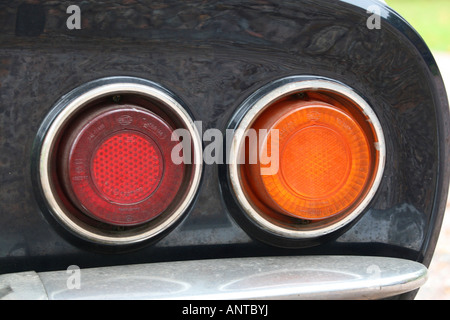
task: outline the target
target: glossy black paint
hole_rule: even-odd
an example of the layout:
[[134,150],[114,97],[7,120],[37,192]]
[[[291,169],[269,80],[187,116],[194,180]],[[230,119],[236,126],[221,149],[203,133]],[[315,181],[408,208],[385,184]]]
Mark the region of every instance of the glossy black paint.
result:
[[[0,273],[27,270],[47,270],[64,269],[73,263],[82,267],[171,260],[285,254],[356,254],[398,256],[428,264],[434,249],[446,202],[449,172],[447,163],[448,159],[449,118],[444,86],[434,59],[419,36],[396,14],[375,1],[221,1],[111,1],[107,2],[87,1],[80,3],[82,21],[81,30],[69,30],[66,25],[68,1],[43,1],[31,4],[39,15],[35,20],[23,18],[30,15],[29,6],[17,1],[5,1],[0,4],[0,244]],[[32,174],[37,166],[32,150],[43,121],[62,96],[86,82],[109,76],[133,76],[150,80],[170,89],[188,105],[195,120],[203,120],[203,130],[214,128],[225,130],[235,115],[240,104],[256,90],[271,81],[293,75],[307,75],[329,77],[351,86],[365,98],[373,108],[384,127],[387,144],[387,164],[382,183],[368,210],[342,235],[303,249],[285,249],[266,244],[247,235],[234,218],[240,214],[230,198],[224,166],[207,165],[197,199],[190,213],[178,227],[156,244],[125,253],[102,252],[102,248],[86,243],[69,241],[50,224],[44,214],[43,198],[35,195],[36,185]],[[383,18],[380,31],[366,28],[367,8],[372,4],[380,5]],[[44,28],[37,28],[44,12]]]

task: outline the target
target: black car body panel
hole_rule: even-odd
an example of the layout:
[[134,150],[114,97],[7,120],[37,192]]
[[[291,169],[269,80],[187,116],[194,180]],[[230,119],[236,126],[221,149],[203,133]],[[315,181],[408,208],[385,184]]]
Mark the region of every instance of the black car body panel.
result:
[[[31,4],[9,1],[0,3],[0,234],[0,273],[60,270],[74,264],[87,267],[215,258],[284,255],[319,255],[343,254],[397,257],[429,264],[433,253],[444,212],[448,188],[449,125],[448,104],[442,79],[435,61],[422,39],[398,14],[376,1],[177,1],[169,4],[164,1],[84,1],[80,3],[82,22],[80,30],[71,30],[66,27],[68,1],[42,1]],[[186,218],[173,230],[157,242],[128,250],[108,248],[78,240],[53,223],[46,213],[49,209],[37,182],[37,158],[42,122],[58,100],[73,89],[87,82],[106,77],[129,76],[151,80],[175,92],[186,104],[194,119],[202,121],[203,129],[216,128],[225,131],[235,116],[241,103],[256,90],[277,79],[297,75],[328,77],[352,87],[372,105],[383,126],[386,139],[386,166],[382,182],[373,200],[358,220],[332,237],[297,248],[260,241],[257,230],[242,225],[240,208],[234,201],[229,187],[226,164],[206,165],[196,200]],[[367,29],[368,7],[374,4],[381,6],[381,29]]]

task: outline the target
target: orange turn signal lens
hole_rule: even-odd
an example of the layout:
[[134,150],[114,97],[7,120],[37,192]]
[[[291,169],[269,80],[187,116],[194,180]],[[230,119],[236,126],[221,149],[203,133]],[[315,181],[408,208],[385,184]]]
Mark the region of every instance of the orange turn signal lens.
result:
[[[275,103],[269,107],[254,121],[252,128],[259,132],[268,132],[259,142],[259,154],[269,154],[272,159],[276,156],[273,152],[278,152],[279,168],[271,174],[263,174],[264,169],[273,164],[259,161],[259,156],[257,163],[248,163],[241,166],[241,176],[248,194],[253,198],[253,202],[271,211],[292,217],[307,220],[320,220],[349,212],[362,201],[370,188],[375,177],[377,158],[377,152],[375,148],[376,135],[362,112],[356,108],[334,101],[330,103],[316,99],[294,99],[292,97]],[[277,137],[273,136],[276,131]]]

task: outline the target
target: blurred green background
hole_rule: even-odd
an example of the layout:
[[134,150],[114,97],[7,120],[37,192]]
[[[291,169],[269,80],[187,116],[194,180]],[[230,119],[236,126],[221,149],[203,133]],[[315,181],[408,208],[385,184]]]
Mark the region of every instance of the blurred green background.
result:
[[450,52],[450,0],[386,0],[389,6],[399,13],[401,15],[418,31],[432,51],[439,51]]

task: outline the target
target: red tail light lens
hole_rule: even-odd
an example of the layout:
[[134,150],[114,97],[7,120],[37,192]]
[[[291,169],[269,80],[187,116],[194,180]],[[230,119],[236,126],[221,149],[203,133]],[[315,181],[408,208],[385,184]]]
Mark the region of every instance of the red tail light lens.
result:
[[114,225],[134,225],[146,222],[162,213],[174,199],[181,185],[184,172],[184,164],[174,164],[171,160],[171,151],[177,142],[171,140],[173,129],[161,118],[150,111],[131,105],[96,108],[93,114],[83,115],[69,130],[64,142],[61,171],[66,191],[73,203],[81,210],[95,219]]
[[[71,234],[96,245],[117,246],[130,246],[159,239],[166,234],[187,214],[197,193],[202,171],[202,146],[200,136],[195,125],[182,100],[170,91],[151,81],[132,77],[110,77],[96,80],[85,84],[68,93],[57,102],[42,124],[39,136],[37,154],[39,188],[51,219],[56,220],[63,229],[64,235]],[[179,138],[183,138],[183,147],[190,146],[190,151],[183,154],[179,147],[181,143]],[[177,159],[172,159],[174,149]],[[180,157],[186,161],[180,163]]]
[[[93,157],[92,164],[92,179],[94,184],[102,195],[113,203],[124,204],[131,204],[138,203],[149,197],[158,186],[163,174],[163,159],[158,147],[155,143],[147,137],[136,132],[124,131],[126,132],[115,133],[100,145],[97,149]],[[77,175],[76,169],[75,172],[71,172],[71,176]]]

